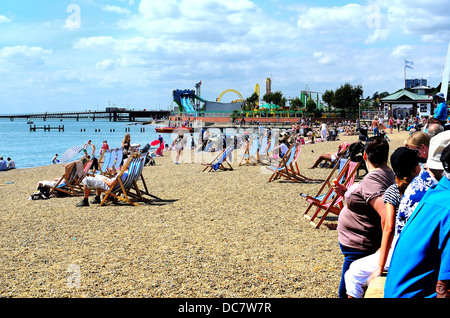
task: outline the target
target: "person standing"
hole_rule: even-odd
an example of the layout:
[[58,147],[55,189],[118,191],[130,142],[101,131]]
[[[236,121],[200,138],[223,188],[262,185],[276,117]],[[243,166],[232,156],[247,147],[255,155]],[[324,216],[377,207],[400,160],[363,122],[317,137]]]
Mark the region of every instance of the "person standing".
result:
[[324,122],[322,122],[321,127],[321,135],[322,141],[326,141],[326,139],[328,128],[326,123]]
[[372,122],[373,136],[379,136],[379,124],[377,116],[375,116]]
[[447,122],[447,106],[444,94],[440,92],[435,95],[436,99],[437,97],[437,102],[438,104],[436,110],[435,108],[434,118],[438,119],[443,127]]

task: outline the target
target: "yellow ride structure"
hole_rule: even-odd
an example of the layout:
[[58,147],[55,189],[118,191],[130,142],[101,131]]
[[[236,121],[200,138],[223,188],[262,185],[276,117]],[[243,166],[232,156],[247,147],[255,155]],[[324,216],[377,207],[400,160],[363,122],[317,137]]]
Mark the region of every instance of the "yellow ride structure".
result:
[[232,89],[228,89],[224,91],[223,91],[217,99],[217,102],[220,102],[222,97],[227,93],[231,92],[237,94],[239,98],[238,100],[232,101],[232,103],[241,102],[245,101],[244,100],[243,96],[236,90]]

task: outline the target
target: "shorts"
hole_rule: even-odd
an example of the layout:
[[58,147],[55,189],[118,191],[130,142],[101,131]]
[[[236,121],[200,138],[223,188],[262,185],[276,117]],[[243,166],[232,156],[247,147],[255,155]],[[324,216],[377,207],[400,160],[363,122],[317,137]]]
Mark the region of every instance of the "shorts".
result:
[[57,181],[42,181],[42,186],[45,187],[54,188],[57,183]]
[[83,179],[83,184],[89,188],[93,189],[98,188],[108,191],[111,188],[99,177],[100,178],[94,177],[87,177]]

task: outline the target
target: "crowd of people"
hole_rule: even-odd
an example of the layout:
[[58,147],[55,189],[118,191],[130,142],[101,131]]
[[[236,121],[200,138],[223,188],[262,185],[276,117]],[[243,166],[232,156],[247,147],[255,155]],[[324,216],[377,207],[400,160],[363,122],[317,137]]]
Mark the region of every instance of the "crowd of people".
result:
[[441,123],[429,123],[427,132],[422,130],[411,133],[404,146],[395,149],[389,158],[389,143],[385,138],[375,135],[367,140],[364,152],[364,160],[368,168],[368,172],[361,181],[348,189],[340,184],[334,185],[334,190],[345,198],[345,205],[339,215],[337,228],[340,247],[344,257],[339,295],[342,298],[362,298],[369,283],[387,270],[387,275],[384,293],[384,297],[450,297],[450,247],[447,243],[450,236],[450,210],[446,203],[450,188],[450,131],[444,131]]

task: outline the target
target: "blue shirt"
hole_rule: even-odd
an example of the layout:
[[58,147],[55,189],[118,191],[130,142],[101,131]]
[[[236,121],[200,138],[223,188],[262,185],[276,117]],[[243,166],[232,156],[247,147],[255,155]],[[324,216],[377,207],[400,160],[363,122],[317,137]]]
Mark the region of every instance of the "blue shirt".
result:
[[422,167],[420,172],[411,182],[406,189],[401,199],[396,216],[395,227],[395,235],[399,235],[403,229],[408,219],[423,197],[428,189],[432,186],[437,184],[438,182],[434,177],[429,174],[429,172]]
[[0,160],[0,171],[6,171],[7,169],[7,164],[5,160]]
[[450,182],[444,175],[439,183],[428,190],[409,219],[399,237],[393,253],[385,285],[384,298],[405,298],[414,297],[427,298],[436,297],[436,284],[438,280],[450,280],[450,244],[447,244],[450,237],[450,208],[448,204],[448,199],[450,192]]
[[441,121],[446,121],[447,119],[447,106],[445,102],[440,102],[442,103],[439,103],[436,109],[434,114],[434,118],[435,118]]

